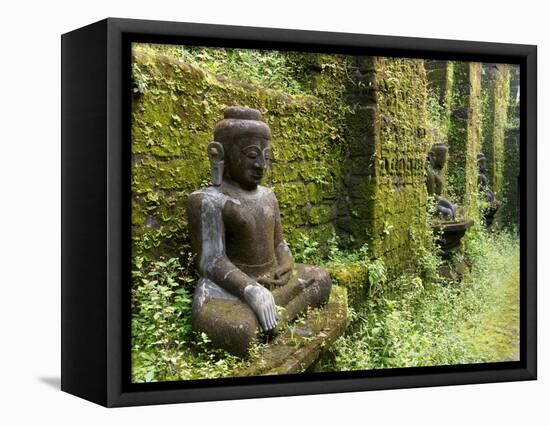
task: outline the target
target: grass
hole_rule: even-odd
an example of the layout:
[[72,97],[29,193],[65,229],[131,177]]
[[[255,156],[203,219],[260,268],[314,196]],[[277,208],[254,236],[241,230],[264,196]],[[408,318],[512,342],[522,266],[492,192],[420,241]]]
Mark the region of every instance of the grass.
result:
[[489,293],[493,301],[486,309],[480,312],[465,323],[459,335],[469,346],[474,357],[484,362],[519,361],[519,268],[515,268],[503,281],[495,281],[491,287]]
[[462,282],[458,284],[442,279],[429,283],[423,283],[421,279],[413,276],[402,277],[387,286],[393,290],[383,292],[374,300],[367,301],[354,315],[347,334],[338,340],[333,349],[333,357],[323,365],[323,370],[334,371],[497,362],[519,359],[519,246],[516,238],[506,234],[488,235],[480,231],[477,236],[469,241],[466,250],[466,261],[470,263],[470,269],[464,274]]

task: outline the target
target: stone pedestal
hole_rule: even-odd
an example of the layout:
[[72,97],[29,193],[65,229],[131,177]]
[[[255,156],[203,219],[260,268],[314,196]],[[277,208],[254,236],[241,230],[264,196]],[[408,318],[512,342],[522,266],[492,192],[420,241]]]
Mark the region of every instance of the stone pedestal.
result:
[[464,236],[466,232],[474,223],[474,220],[467,220],[457,221],[441,222],[433,225],[434,232],[440,235],[437,242],[443,252],[443,258],[449,258],[459,247],[460,249],[461,240]]
[[495,217],[496,214],[498,210],[502,203],[500,201],[496,200],[492,202],[489,205],[483,209],[483,216],[486,226],[489,227],[493,224]]
[[316,363],[325,350],[339,337],[344,333],[347,322],[347,293],[344,287],[333,286],[331,295],[328,304],[321,308],[309,310],[303,318],[292,323],[269,344],[260,354],[257,361],[247,368],[237,372],[234,376],[250,376],[300,373],[305,371]]

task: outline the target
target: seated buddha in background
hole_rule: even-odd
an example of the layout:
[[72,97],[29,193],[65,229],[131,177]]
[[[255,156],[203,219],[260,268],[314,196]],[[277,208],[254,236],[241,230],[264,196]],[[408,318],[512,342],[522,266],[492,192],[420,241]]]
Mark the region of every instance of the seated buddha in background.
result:
[[494,193],[490,190],[488,179],[486,175],[487,172],[486,167],[487,160],[484,153],[479,153],[477,157],[478,163],[478,189],[483,195],[485,201],[490,203],[495,201],[495,197]]
[[440,215],[447,219],[455,219],[457,212],[457,206],[447,199],[443,197],[444,188],[445,188],[444,170],[443,170],[447,160],[448,148],[444,143],[435,143],[428,153],[429,168],[427,174],[427,182],[426,180],[428,194],[434,196],[436,203],[436,209],[439,215]]

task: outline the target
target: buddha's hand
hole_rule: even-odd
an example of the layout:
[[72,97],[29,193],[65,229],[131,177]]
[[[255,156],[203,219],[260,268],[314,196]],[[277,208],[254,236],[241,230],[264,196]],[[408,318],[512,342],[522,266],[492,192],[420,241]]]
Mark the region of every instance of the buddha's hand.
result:
[[274,278],[279,280],[283,280],[287,282],[291,275],[292,271],[294,267],[294,261],[290,260],[281,265],[275,270],[274,274]]
[[244,298],[247,303],[255,313],[262,327],[266,331],[270,331],[276,328],[277,324],[277,318],[274,298],[270,291],[258,283],[246,285],[244,292]]
[[294,266],[293,262],[288,262],[283,264],[278,267],[273,271],[265,275],[258,277],[258,283],[268,288],[272,289],[278,287],[283,286],[287,284],[292,275],[293,266]]

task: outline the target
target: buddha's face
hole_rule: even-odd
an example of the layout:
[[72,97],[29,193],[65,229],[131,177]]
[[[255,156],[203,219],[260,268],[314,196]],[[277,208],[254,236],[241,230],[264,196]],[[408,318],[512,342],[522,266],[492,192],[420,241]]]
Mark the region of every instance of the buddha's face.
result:
[[270,140],[262,137],[249,136],[243,137],[231,144],[228,154],[226,165],[226,169],[230,178],[241,186],[241,188],[248,190],[253,190],[257,188],[264,176],[268,164],[270,152]]
[[430,151],[429,150],[428,157],[430,162],[433,168],[439,170],[444,167],[447,160],[447,148],[442,145],[434,145]]

